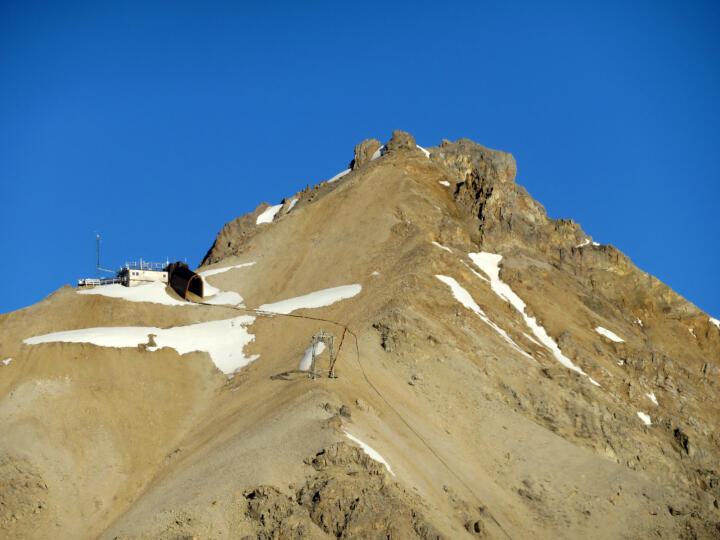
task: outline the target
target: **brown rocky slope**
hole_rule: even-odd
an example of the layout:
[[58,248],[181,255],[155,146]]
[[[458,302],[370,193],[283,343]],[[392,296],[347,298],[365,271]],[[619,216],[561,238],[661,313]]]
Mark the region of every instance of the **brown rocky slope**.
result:
[[[256,223],[268,204],[226,225],[205,257],[200,271],[256,263],[207,276],[210,285],[243,295],[244,306],[255,307],[327,288],[360,284],[360,293],[329,305],[291,312],[341,323],[255,314],[244,354],[260,356],[229,378],[219,372],[205,351],[179,354],[172,348],[98,346],[88,343],[23,343],[26,338],[63,330],[111,326],[174,327],[238,316],[228,307],[151,304],[61,290],[35,306],[0,316],[0,354],[14,359],[0,369],[0,532],[10,538],[179,538],[437,537],[544,538],[716,538],[720,533],[720,439],[719,435],[720,331],[706,314],[636,267],[617,248],[593,243],[573,221],[548,219],[542,206],[514,181],[516,166],[513,157],[463,139],[423,151],[407,133],[396,132],[379,152],[377,140],[359,144],[349,173],[287,198],[269,223]],[[311,380],[296,368],[313,332],[323,328],[342,335],[342,324],[349,328],[337,365],[338,378]],[[386,459],[389,470],[358,447],[360,439]],[[499,276],[492,276],[492,254],[501,255]]]

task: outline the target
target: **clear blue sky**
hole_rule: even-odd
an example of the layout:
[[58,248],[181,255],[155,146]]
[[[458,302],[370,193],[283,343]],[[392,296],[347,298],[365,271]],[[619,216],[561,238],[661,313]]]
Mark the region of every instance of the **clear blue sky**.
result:
[[462,137],[513,153],[519,165],[518,181],[546,207],[550,216],[576,219],[598,242],[615,244],[641,268],[654,275],[713,316],[720,316],[718,213],[720,209],[720,4],[716,2],[358,2],[59,2],[7,1],[0,3],[0,258],[0,313],[32,304],[66,283],[94,274],[94,232],[104,235],[103,263],[114,268],[126,260],[183,257],[196,266],[225,222],[254,209],[262,201],[275,203],[305,186],[329,178],[347,166],[355,143],[372,136],[386,141],[394,128],[408,130],[424,146]]

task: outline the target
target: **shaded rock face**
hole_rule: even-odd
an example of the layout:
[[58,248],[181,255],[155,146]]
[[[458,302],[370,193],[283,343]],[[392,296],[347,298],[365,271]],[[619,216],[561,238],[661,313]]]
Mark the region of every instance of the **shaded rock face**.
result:
[[432,153],[431,159],[447,170],[456,180],[453,194],[458,206],[477,220],[482,242],[509,247],[532,245],[547,249],[549,244],[580,242],[584,236],[577,225],[565,220],[554,222],[546,216],[544,208],[530,197],[523,187],[516,185],[514,181],[517,170],[512,154],[490,149],[466,139],[461,139],[453,143],[445,141]]
[[461,139],[455,142],[444,141],[432,152],[431,159],[456,179],[452,194],[459,209],[476,222],[479,247],[492,251],[519,250],[542,256],[552,264],[562,266],[572,272],[590,288],[608,301],[619,304],[632,311],[673,312],[683,316],[695,316],[699,311],[668,287],[635,267],[628,257],[612,246],[593,244],[577,223],[568,219],[550,219],[542,206],[529,195],[525,189],[514,182],[517,169],[513,156],[505,152],[490,149],[466,139]]
[[375,139],[367,139],[356,146],[354,152],[354,158],[351,164],[351,169],[356,170],[362,167],[369,162],[375,152],[383,145]]
[[203,259],[201,265],[211,264],[225,257],[242,252],[243,246],[253,237],[257,227],[256,222],[258,216],[271,205],[264,203],[258,206],[254,212],[241,216],[226,224],[218,234],[215,241]]

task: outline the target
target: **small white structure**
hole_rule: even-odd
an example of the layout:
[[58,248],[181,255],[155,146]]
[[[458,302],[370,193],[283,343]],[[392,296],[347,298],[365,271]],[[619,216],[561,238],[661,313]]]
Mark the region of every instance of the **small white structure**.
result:
[[164,283],[168,283],[168,273],[165,269],[169,263],[155,263],[144,261],[141,259],[139,263],[135,262],[125,264],[125,267],[118,272],[118,277],[125,286],[135,286],[150,282],[155,282],[159,281]]

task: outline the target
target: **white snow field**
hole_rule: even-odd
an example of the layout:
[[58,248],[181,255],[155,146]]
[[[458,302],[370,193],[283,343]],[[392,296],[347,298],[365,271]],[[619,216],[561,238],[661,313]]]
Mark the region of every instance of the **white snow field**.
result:
[[360,446],[365,453],[372,459],[384,465],[390,474],[395,475],[392,470],[388,463],[381,454],[365,443],[359,439],[355,437],[346,431],[343,433],[351,440]]
[[259,306],[258,311],[282,314],[287,314],[299,309],[308,309],[328,306],[336,302],[353,297],[361,292],[362,288],[361,284],[351,284],[322,290],[314,292],[301,296]]
[[618,335],[611,331],[600,326],[597,326],[594,330],[599,334],[609,339],[614,342],[624,342],[624,339],[620,338]]
[[[302,359],[298,367],[298,370],[303,371],[307,371],[310,369],[312,360],[312,351],[313,347],[312,345],[305,350],[305,351]],[[325,349],[325,344],[322,342],[318,342],[315,347],[316,356],[320,355]]]
[[553,353],[557,361],[566,367],[588,377],[591,383],[597,386],[601,386],[561,352],[556,342],[550,337],[544,327],[537,323],[536,319],[527,315],[525,311],[526,303],[516,295],[509,286],[502,281],[499,276],[499,264],[502,259],[502,255],[485,252],[470,253],[469,256],[475,265],[488,276],[492,290],[499,296],[511,304],[522,316],[535,337]]
[[10,358],[7,358],[2,361],[2,364],[6,366],[14,359]]
[[710,323],[714,325],[720,330],[720,320],[710,317],[709,320]]
[[272,223],[276,215],[283,205],[281,204],[270,206],[259,215],[256,220],[256,225],[267,223]]
[[437,181],[442,185],[448,187],[450,187],[450,183],[447,181]]
[[327,180],[328,184],[336,181],[343,177],[351,172],[351,169],[347,168],[349,169],[344,170],[341,172],[332,177],[331,179]]
[[654,396],[654,392],[650,392],[652,393],[646,393],[645,395],[656,405],[658,405],[658,402],[655,395]]
[[251,262],[243,263],[231,266],[219,268],[210,269],[197,272],[196,273],[205,279],[205,278],[222,273],[226,272],[233,269],[237,269],[251,266],[257,263],[253,261]]
[[697,335],[695,333],[694,329],[690,328],[688,328],[689,331],[692,336],[696,339],[697,339]]
[[379,149],[375,151],[373,155],[371,156],[370,161],[372,161],[380,157],[383,153],[385,149],[385,147],[384,145],[379,148]]
[[642,420],[645,425],[651,425],[651,418],[648,414],[641,412],[637,412],[638,417]]
[[430,157],[430,152],[428,151],[424,148],[419,145],[416,144],[416,147],[422,151],[429,160]]
[[474,300],[470,294],[466,289],[459,285],[455,279],[444,275],[436,275],[435,277],[450,287],[453,295],[461,304],[475,313],[487,324],[493,328],[497,333],[515,349],[522,354],[527,357],[534,360],[529,354],[524,351],[508,336],[506,332],[492,321],[487,316]]
[[122,299],[134,302],[147,302],[175,306],[181,306],[196,305],[192,303],[175,299],[168,295],[166,291],[166,284],[162,282],[150,282],[135,286],[129,287],[119,284],[102,285],[91,289],[77,290],[78,294],[92,295],[93,294]]
[[243,353],[243,348],[254,340],[254,336],[247,331],[247,327],[255,321],[255,317],[244,315],[238,317],[164,329],[153,327],[99,327],[57,332],[25,339],[24,343],[30,345],[53,342],[88,343],[104,347],[135,347],[149,341],[149,334],[155,335],[155,347],[148,346],[147,350],[154,351],[165,347],[174,348],[180,355],[195,351],[204,351],[208,353],[216,367],[228,376],[259,357],[259,354],[246,357]]
[[289,214],[297,203],[298,202],[298,198],[295,198],[290,201],[287,211],[285,212]]

